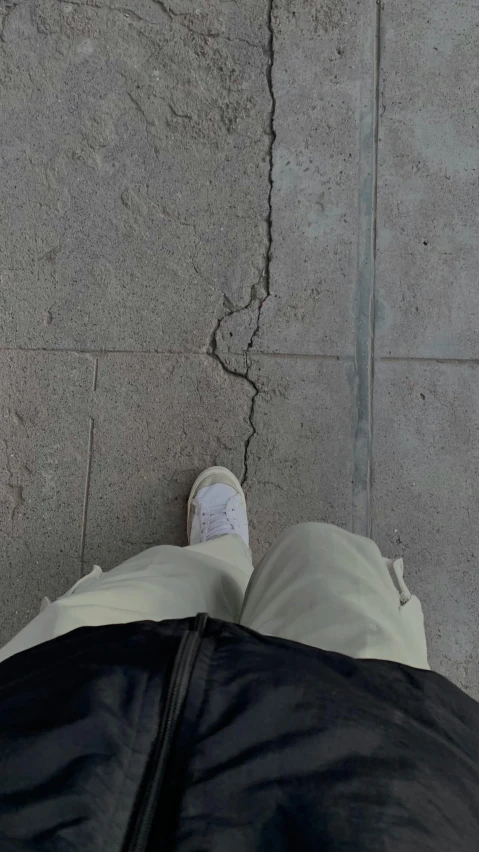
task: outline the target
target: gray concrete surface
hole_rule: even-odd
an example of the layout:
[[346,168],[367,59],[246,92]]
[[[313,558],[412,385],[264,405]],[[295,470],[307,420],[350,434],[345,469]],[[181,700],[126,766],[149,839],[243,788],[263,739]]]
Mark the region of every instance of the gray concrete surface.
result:
[[200,470],[217,463],[226,465],[241,474],[244,456],[244,445],[251,432],[249,418],[252,390],[246,381],[229,376],[209,355],[129,354],[109,354],[99,358],[95,396],[91,413],[94,421],[94,449],[89,492],[88,521],[84,560],[87,565],[96,562],[106,569],[161,539],[172,544],[185,545],[185,501],[192,483]]
[[403,556],[411,586],[423,601],[427,620],[431,665],[477,695],[479,686],[478,675],[479,635],[478,626],[479,590],[477,582],[477,568],[479,556],[479,526],[477,522],[477,508],[479,497],[479,446],[477,442],[477,424],[479,420],[479,395],[474,392],[478,382],[478,363],[440,363],[431,361],[381,362],[377,367],[375,386],[375,436],[374,440],[375,484],[373,490],[373,534],[383,551]]
[[1,641],[7,641],[17,629],[36,614],[42,596],[56,597],[79,578],[81,570],[79,543],[81,539],[85,473],[88,456],[88,434],[86,428],[90,411],[94,362],[89,356],[77,353],[0,351],[0,468],[1,484],[0,517],[2,619],[1,626]]
[[216,462],[229,465],[243,479],[250,507],[252,543],[256,559],[285,525],[307,519],[327,520],[375,537],[386,555],[403,555],[411,587],[422,596],[433,665],[479,698],[477,478],[478,455],[477,214],[477,9],[472,2],[364,0],[0,0],[0,441],[1,637],[4,641],[33,615],[43,594],[57,595],[96,562],[107,568],[154,542],[184,543],[184,509],[189,486],[199,469]]

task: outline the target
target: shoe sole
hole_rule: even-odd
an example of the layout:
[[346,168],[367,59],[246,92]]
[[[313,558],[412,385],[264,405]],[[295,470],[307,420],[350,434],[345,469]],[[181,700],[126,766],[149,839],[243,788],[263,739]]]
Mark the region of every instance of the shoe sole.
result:
[[[191,526],[190,519],[190,515],[192,507],[192,501],[201,487],[201,482],[211,475],[217,475],[222,477],[220,481],[233,487],[240,495],[246,512],[247,512],[246,501],[244,493],[241,484],[235,475],[227,468],[220,466],[212,466],[201,473],[196,479],[190,491],[187,506],[187,538],[189,544]],[[192,515],[191,520],[192,523]]]

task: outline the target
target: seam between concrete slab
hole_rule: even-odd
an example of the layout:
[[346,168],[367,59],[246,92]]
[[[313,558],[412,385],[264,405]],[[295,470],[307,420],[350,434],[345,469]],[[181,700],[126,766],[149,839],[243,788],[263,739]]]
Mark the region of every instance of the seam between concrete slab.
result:
[[408,363],[408,362],[416,364],[442,364],[456,366],[466,365],[479,366],[479,358],[446,358],[426,357],[404,356],[383,356],[376,358],[377,362],[394,363]]
[[355,363],[355,356],[351,355],[321,354],[293,353],[295,352],[285,353],[264,352],[255,350],[253,354],[254,358],[286,360],[307,360],[330,361],[334,361],[344,363]]
[[[144,356],[173,356],[185,358],[204,358],[212,355],[211,351],[200,351],[127,349],[123,350],[118,349],[108,350],[86,349],[15,347],[0,347],[0,352],[11,353],[19,352],[36,354],[41,353],[46,354],[95,356],[95,370],[93,380],[93,390],[96,390],[98,364],[99,358],[125,355]],[[255,359],[259,359],[336,361],[342,363],[357,363],[357,356],[346,354],[327,354],[284,352],[266,352],[256,349],[251,354]],[[479,365],[479,358],[462,358],[423,356],[375,356],[375,363],[422,363],[456,365]],[[228,354],[232,356],[238,355],[245,356],[245,352],[230,350]],[[234,376],[244,377],[242,373],[231,371]]]
[[[268,190],[267,241],[263,271],[259,281],[252,287],[249,300],[246,306],[228,311],[225,315],[219,318],[211,335],[207,353],[217,360],[223,370],[229,374],[248,382],[253,392],[251,398],[249,416],[249,422],[251,430],[244,443],[243,460],[243,469],[241,477],[241,483],[244,487],[248,481],[249,467],[249,453],[251,441],[256,433],[255,420],[255,412],[256,402],[260,392],[259,385],[251,378],[251,353],[254,341],[259,331],[263,306],[271,294],[270,272],[272,251],[272,213],[273,167],[274,163],[273,152],[276,135],[274,126],[276,103],[273,85],[274,45],[274,33],[273,20],[275,0],[269,0],[267,16],[268,20],[268,63],[266,71],[266,75],[271,105],[269,117],[269,136],[270,140],[269,149]],[[244,361],[244,370],[234,370],[227,365],[219,352],[217,339],[222,323],[234,314],[249,309],[254,305],[257,311],[255,327],[244,352],[240,352]]]
[[[380,36],[381,11],[380,0],[371,0],[372,22],[368,35],[364,40],[365,49],[363,72],[361,77],[359,179],[356,319],[356,424],[353,451],[352,531],[370,537],[372,528],[371,504],[374,364],[375,319],[375,269],[377,210],[377,161],[379,105]],[[370,62],[372,52],[372,70]]]
[[[83,576],[84,561],[86,542],[86,537],[91,478],[93,451],[94,429],[94,419],[90,416],[87,449],[87,454],[83,502],[80,547],[80,577]],[[93,394],[97,389],[99,362],[99,358],[95,356],[93,365],[92,386]]]
[[94,363],[93,376],[92,389],[94,393],[97,389],[98,375],[99,359],[100,358],[96,357]]
[[[168,349],[164,350],[158,349],[149,350],[145,349],[111,349],[107,350],[87,349],[54,348],[14,347],[0,347],[0,352],[11,353],[19,352],[37,354],[61,354],[95,357],[96,359],[118,355],[129,355],[150,356],[154,355],[199,358],[211,357],[211,341],[208,350],[176,350]],[[250,354],[255,357],[272,358],[314,359],[321,360],[356,361],[355,355],[350,354],[333,354],[290,352],[270,352],[256,349]],[[247,350],[237,351],[231,349],[227,353],[232,356],[245,356]],[[218,321],[212,336],[214,336],[217,326],[221,324],[224,318]],[[243,376],[243,373],[233,373],[233,375]]]
[[53,347],[33,347],[11,346],[0,345],[0,352],[47,353],[70,354],[95,356],[100,357],[106,355],[124,354],[159,355],[204,356],[209,354],[204,349],[198,350],[164,349],[154,348],[156,349],[109,349],[87,348]]
[[85,480],[83,505],[80,550],[80,576],[83,576],[83,571],[86,539],[86,533],[90,487],[92,462],[93,448],[94,426],[94,419],[90,416],[87,449],[87,458]]

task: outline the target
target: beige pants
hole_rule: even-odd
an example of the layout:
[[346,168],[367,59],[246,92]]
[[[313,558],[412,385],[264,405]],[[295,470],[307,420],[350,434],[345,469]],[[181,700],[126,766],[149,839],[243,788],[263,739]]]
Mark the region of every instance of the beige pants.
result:
[[183,618],[204,611],[217,618],[240,623],[263,634],[295,640],[309,645],[359,658],[378,658],[426,669],[428,665],[422,610],[419,600],[410,594],[403,580],[402,560],[385,560],[372,541],[323,523],[308,523],[292,527],[281,535],[254,571],[249,550],[239,536],[229,535],[191,547],[158,546],[145,551],[105,574],[97,566],[58,601],[49,604],[0,651],[0,661],[18,652],[82,626],[148,620]]

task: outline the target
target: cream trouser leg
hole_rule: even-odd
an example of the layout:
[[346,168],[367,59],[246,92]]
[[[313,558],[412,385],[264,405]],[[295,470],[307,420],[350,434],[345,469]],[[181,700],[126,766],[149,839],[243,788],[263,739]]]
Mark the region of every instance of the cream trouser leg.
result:
[[411,596],[402,578],[402,563],[383,559],[374,543],[329,525],[311,523],[296,526],[282,534],[253,573],[250,552],[239,536],[230,535],[188,548],[161,546],[145,551],[105,574],[97,567],[56,602],[50,604],[0,651],[0,661],[20,651],[82,626],[136,621],[181,618],[205,611],[213,617],[243,624],[264,634],[282,637],[357,657],[370,657],[395,661],[422,668],[428,668],[422,610],[418,599]]
[[420,600],[411,595],[404,582],[402,560],[393,561],[383,558],[374,542],[331,525],[319,523],[305,523],[288,529],[277,539],[253,574],[239,622],[261,633],[298,641],[316,647],[345,654],[355,658],[372,658],[393,661],[424,669],[428,668],[424,622]]
[[80,627],[148,620],[160,621],[165,619],[186,618],[203,611],[221,620],[238,621],[245,591],[253,569],[250,550],[238,535],[230,535],[190,547],[158,546],[145,551],[104,574],[97,565],[91,573],[80,580],[62,597],[47,606],[0,651],[0,662],[11,655]]

